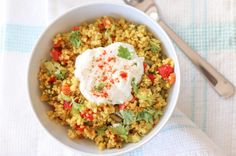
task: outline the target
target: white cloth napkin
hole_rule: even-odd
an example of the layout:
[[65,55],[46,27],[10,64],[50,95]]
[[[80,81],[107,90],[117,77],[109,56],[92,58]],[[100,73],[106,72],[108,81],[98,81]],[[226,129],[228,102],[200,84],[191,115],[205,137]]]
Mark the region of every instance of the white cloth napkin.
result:
[[[79,155],[79,153],[71,150],[54,141],[38,124],[32,113],[29,102],[27,98],[26,81],[27,67],[32,46],[40,33],[50,21],[69,8],[89,2],[82,0],[23,0],[19,1],[15,0],[7,0],[5,5],[0,6],[0,10],[6,11],[6,13],[1,15],[2,19],[0,29],[0,108],[0,155],[36,155],[40,156],[49,155],[55,156],[66,155]],[[125,155],[142,156],[154,155],[167,156],[199,156],[236,155],[236,115],[235,96],[226,100],[219,98],[207,83],[181,52],[177,49],[181,65],[182,73],[182,86],[178,108],[187,115],[185,115],[176,109],[173,115],[163,130],[154,138],[148,143],[142,147]],[[236,55],[236,32],[235,28],[236,24],[235,15],[236,4],[234,0],[184,0],[180,1],[172,0],[156,0],[162,18],[196,50],[236,84],[236,75],[235,63]],[[117,0],[112,3],[122,3],[122,1]],[[90,3],[96,2],[100,0],[91,0]]]

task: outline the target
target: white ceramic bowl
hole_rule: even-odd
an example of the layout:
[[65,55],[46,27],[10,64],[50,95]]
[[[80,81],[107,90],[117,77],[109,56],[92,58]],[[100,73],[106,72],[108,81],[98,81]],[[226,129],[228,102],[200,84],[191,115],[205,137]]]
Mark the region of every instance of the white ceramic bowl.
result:
[[[33,50],[31,58],[29,65],[28,74],[28,92],[32,107],[40,123],[51,136],[64,145],[79,152],[83,154],[92,155],[116,155],[125,153],[139,147],[154,137],[163,127],[167,122],[171,115],[174,109],[177,102],[180,88],[180,72],[179,65],[175,50],[173,46],[171,41],[167,35],[159,25],[142,12],[136,9],[126,5],[121,5],[105,3],[98,3],[94,4],[86,5],[74,8],[69,11],[58,18],[51,24],[47,28],[40,37]],[[52,39],[56,33],[66,31],[70,29],[73,26],[85,21],[91,21],[101,16],[105,16],[106,15],[116,17],[123,17],[128,20],[134,22],[138,24],[145,24],[153,34],[160,39],[165,52],[168,56],[174,60],[175,64],[176,82],[170,90],[170,95],[168,99],[168,104],[165,110],[164,115],[161,119],[159,123],[151,132],[144,136],[140,142],[136,143],[130,143],[126,145],[120,149],[112,149],[101,151],[99,151],[93,142],[85,140],[79,141],[69,139],[67,135],[67,128],[55,123],[49,119],[46,113],[50,108],[46,104],[42,104],[39,98],[40,96],[39,84],[37,76],[42,59],[49,58],[49,52],[52,45]]]

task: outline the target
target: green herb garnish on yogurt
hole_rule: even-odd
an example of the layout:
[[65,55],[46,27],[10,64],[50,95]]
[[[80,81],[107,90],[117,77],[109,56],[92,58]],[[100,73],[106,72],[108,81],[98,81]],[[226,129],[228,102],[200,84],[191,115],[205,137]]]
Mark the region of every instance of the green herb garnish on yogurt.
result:
[[118,48],[118,52],[117,56],[118,56],[125,59],[131,60],[133,55],[128,49],[129,48],[122,47],[124,46],[119,46]]

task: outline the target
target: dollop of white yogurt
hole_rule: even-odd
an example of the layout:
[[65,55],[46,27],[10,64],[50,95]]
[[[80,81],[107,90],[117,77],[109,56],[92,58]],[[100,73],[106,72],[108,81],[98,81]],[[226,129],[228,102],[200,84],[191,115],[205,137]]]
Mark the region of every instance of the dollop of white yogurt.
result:
[[133,46],[129,44],[121,42],[117,42],[104,47],[100,47],[86,50],[80,55],[76,59],[74,75],[80,82],[80,90],[83,96],[89,101],[93,102],[97,104],[105,103],[114,104],[121,104],[132,99],[132,80],[135,83],[140,83],[144,70],[143,65],[144,57],[138,57]]

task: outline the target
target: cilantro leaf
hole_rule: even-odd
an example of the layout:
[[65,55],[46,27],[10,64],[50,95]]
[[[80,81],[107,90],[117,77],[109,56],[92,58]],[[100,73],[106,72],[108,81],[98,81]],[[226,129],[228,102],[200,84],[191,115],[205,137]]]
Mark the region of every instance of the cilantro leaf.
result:
[[149,48],[150,46],[151,51],[156,53],[161,51],[161,48],[160,43],[158,43],[153,40],[152,39],[149,43]]
[[106,83],[102,82],[98,83],[94,86],[94,88],[96,91],[101,91],[106,85]]
[[125,59],[131,60],[132,58],[132,53],[128,50],[129,49],[122,46],[119,46],[118,51],[117,57],[118,56]]
[[133,91],[136,95],[138,92],[138,86],[136,82],[135,84],[135,78],[132,78],[131,85],[133,89]]
[[73,46],[78,47],[81,45],[80,35],[80,31],[78,30],[76,31],[72,31],[69,38],[70,41]]
[[136,117],[133,111],[129,110],[120,110],[120,113],[123,119],[123,123],[126,125],[128,125],[136,121]]
[[124,139],[127,140],[128,131],[126,129],[123,125],[119,124],[118,126],[114,127],[111,128],[112,132],[118,135]]

